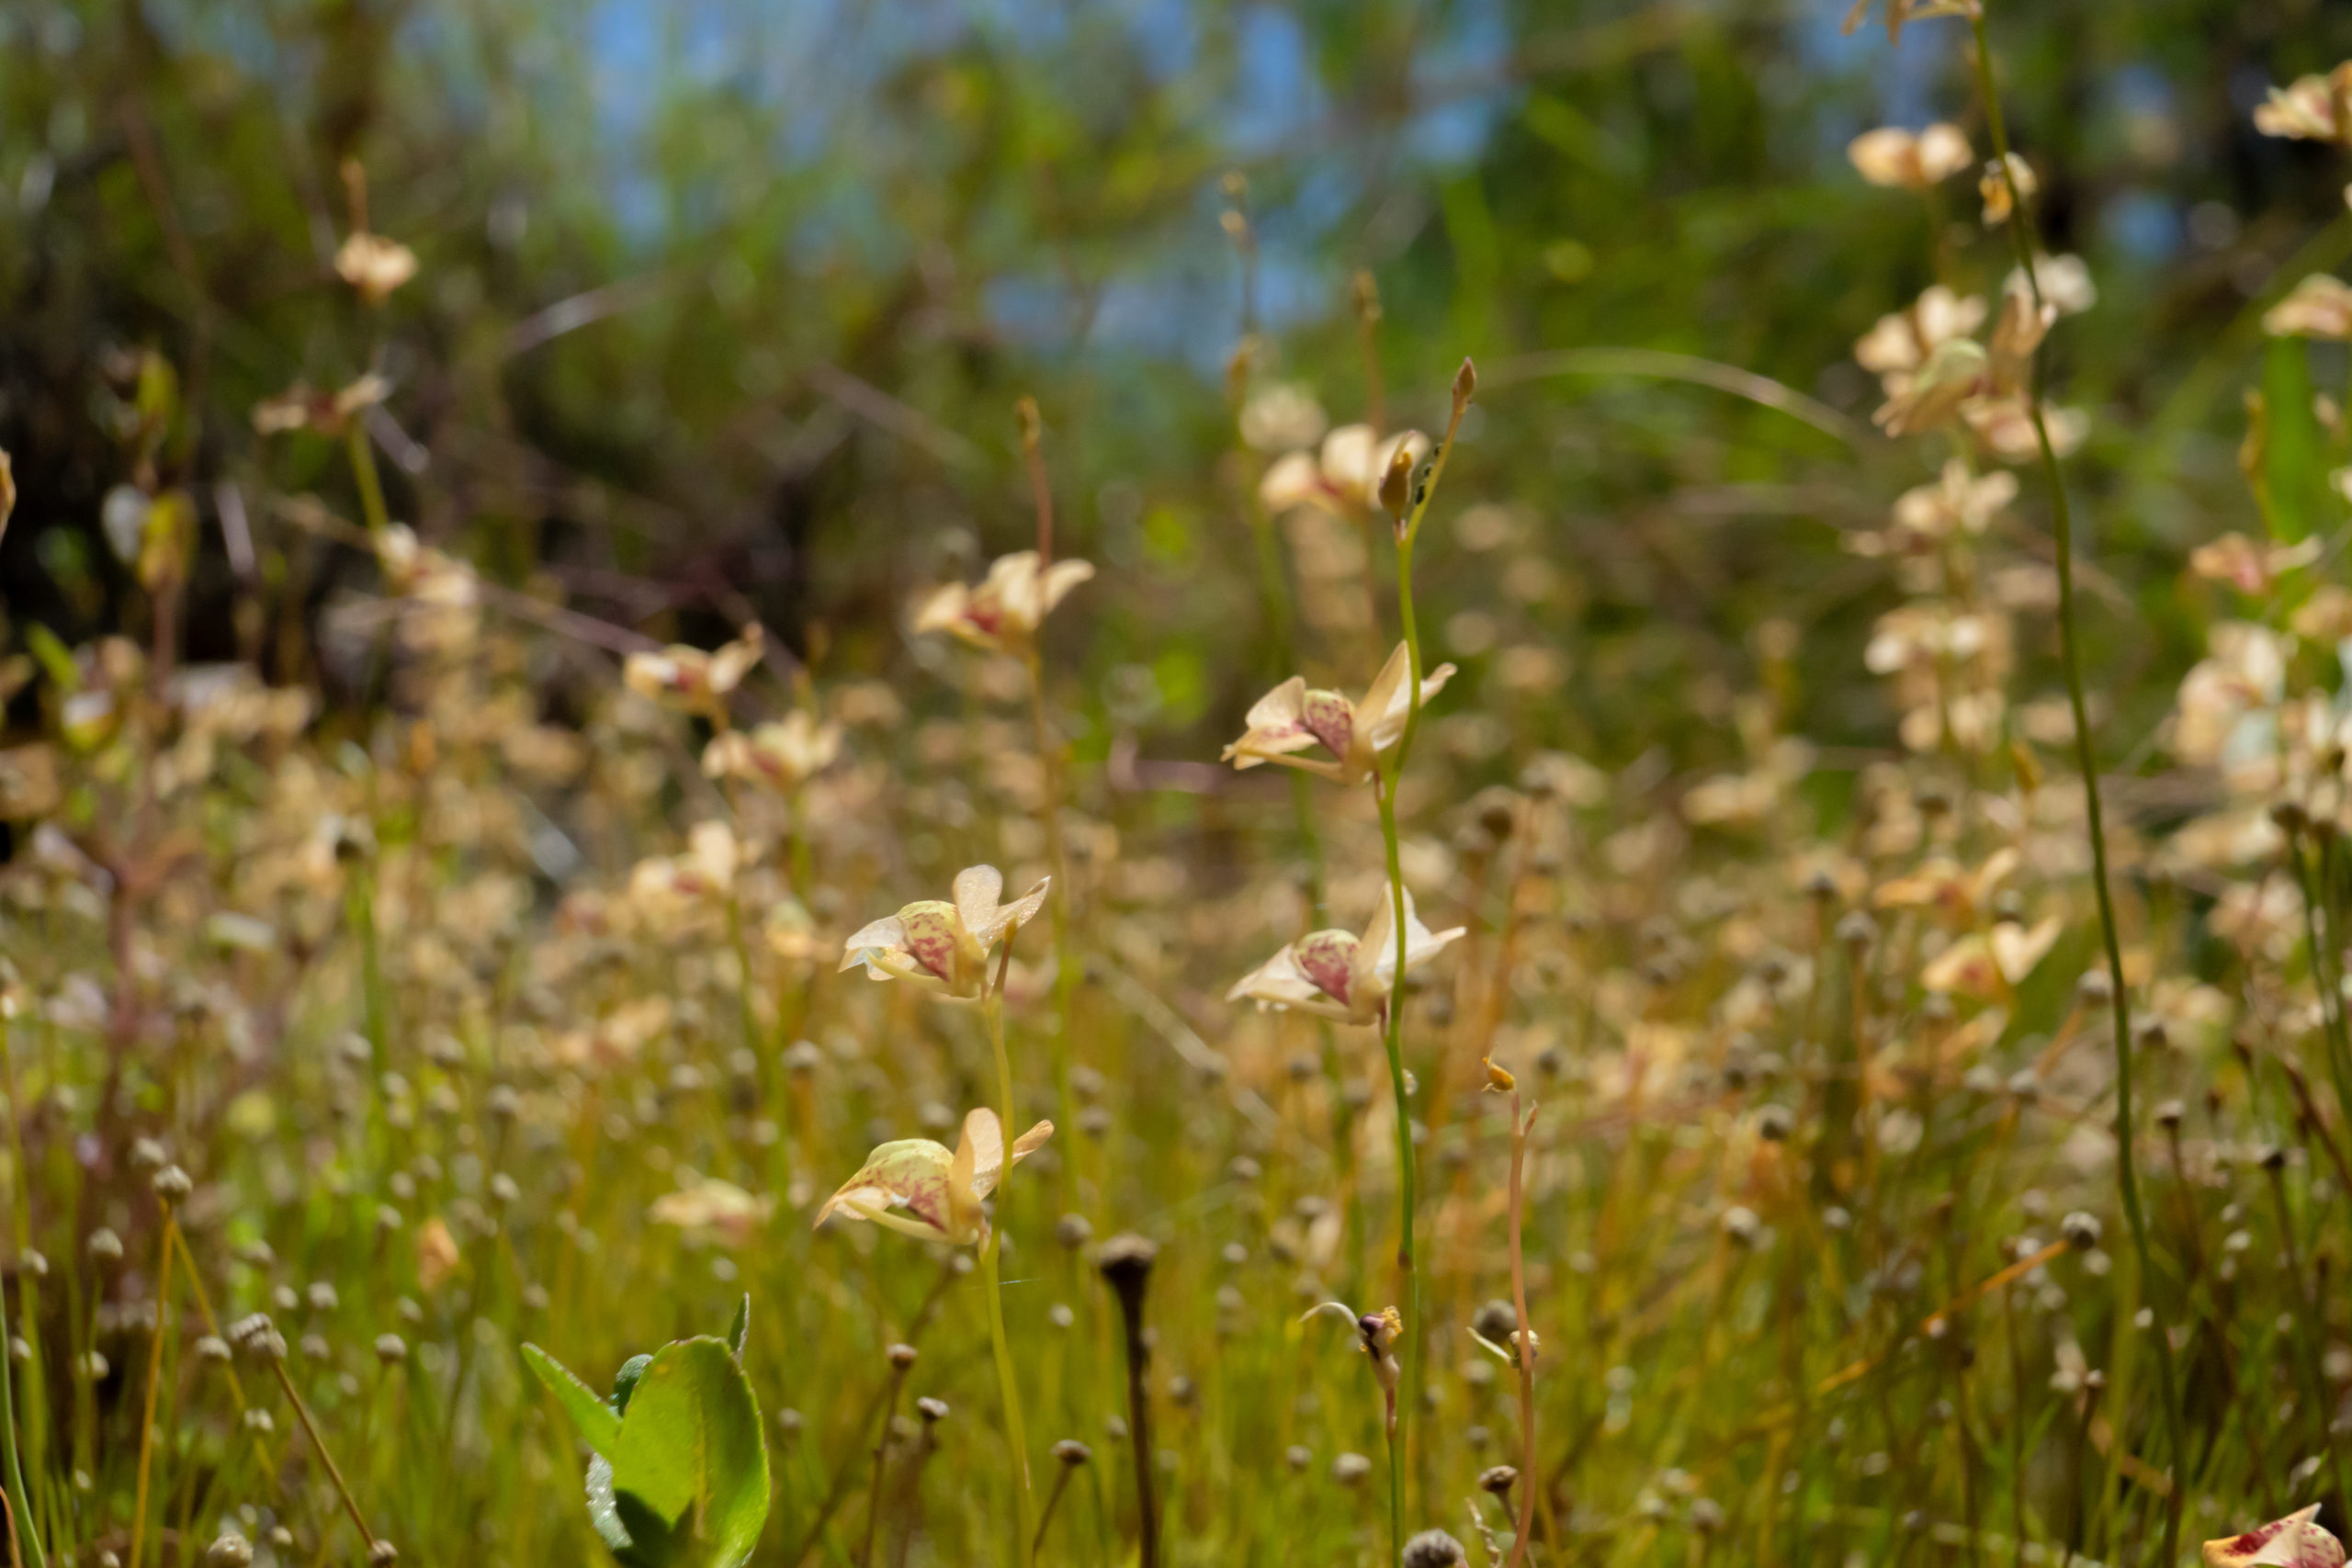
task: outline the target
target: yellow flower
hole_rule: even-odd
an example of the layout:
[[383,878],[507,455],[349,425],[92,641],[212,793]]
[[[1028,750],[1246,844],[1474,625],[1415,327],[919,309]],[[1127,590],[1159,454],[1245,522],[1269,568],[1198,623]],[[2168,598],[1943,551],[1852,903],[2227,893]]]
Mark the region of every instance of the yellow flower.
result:
[[764,723],[749,731],[730,730],[715,737],[702,755],[703,773],[710,778],[733,777],[758,782],[781,789],[793,788],[831,763],[841,752],[842,730],[838,724],[818,722],[804,710],[795,710],[780,722]]
[[415,276],[418,268],[416,257],[407,246],[361,229],[347,237],[338,250],[334,263],[337,275],[372,306],[381,305],[393,291]]
[[2210,1568],[2345,1568],[2345,1549],[2333,1534],[2315,1522],[2321,1506],[2315,1503],[2293,1514],[2235,1537],[2205,1541],[2201,1551]]
[[1043,879],[1013,905],[999,905],[1004,880],[995,866],[981,865],[962,870],[953,883],[954,901],[922,900],[864,927],[845,942],[840,971],[863,964],[873,980],[903,979],[957,1001],[978,1000],[986,991],[988,953],[1012,930],[1033,919],[1045,902],[1051,878]]
[[1037,630],[1046,617],[1068,593],[1095,574],[1091,562],[1065,558],[1046,566],[1036,551],[1021,551],[997,558],[978,588],[951,583],[935,591],[917,612],[913,629],[918,633],[943,630],[980,649],[1023,657],[1033,649]]
[[[1370,779],[1380,757],[1400,739],[1411,708],[1408,649],[1400,641],[1361,703],[1351,703],[1340,693],[1306,687],[1303,678],[1295,676],[1260,699],[1248,713],[1246,735],[1225,748],[1221,758],[1244,770],[1271,761],[1313,773],[1345,784]],[[1442,690],[1455,668],[1447,662],[1423,677],[1419,701],[1424,705]],[[1319,742],[1331,755],[1328,758],[1306,758],[1295,754]]]
[[1865,180],[1875,186],[1925,190],[1972,165],[1974,156],[1964,133],[1951,124],[1937,123],[1916,134],[1898,128],[1879,128],[1856,138],[1848,148],[1849,158]]
[[[989,1109],[975,1109],[965,1117],[956,1150],[927,1139],[896,1140],[875,1148],[863,1167],[819,1209],[814,1224],[820,1226],[835,1213],[880,1224],[922,1239],[965,1246],[982,1244],[989,1231],[982,1201],[995,1190],[1008,1163],[999,1119]],[[1013,1143],[1009,1162],[1016,1164],[1047,1142],[1055,1128],[1050,1121],[1041,1121]]]
[[624,663],[624,681],[629,689],[646,697],[705,714],[714,714],[723,706],[723,701],[760,662],[763,652],[763,631],[755,624],[744,626],[739,638],[712,652],[675,644],[658,651],[631,653]]
[[2331,275],[2318,274],[2303,278],[2287,297],[2264,314],[2264,330],[2272,336],[2300,336],[2334,341],[2352,340],[2352,288]]
[[[1397,967],[1392,885],[1386,885],[1368,927],[1361,936],[1336,929],[1314,931],[1285,946],[1230,987],[1227,1001],[1255,1000],[1261,1010],[1295,1010],[1352,1024],[1373,1023],[1394,986]],[[1407,927],[1406,957],[1408,970],[1419,967],[1464,934],[1465,927],[1433,933],[1420,922],[1408,890],[1404,898]]]

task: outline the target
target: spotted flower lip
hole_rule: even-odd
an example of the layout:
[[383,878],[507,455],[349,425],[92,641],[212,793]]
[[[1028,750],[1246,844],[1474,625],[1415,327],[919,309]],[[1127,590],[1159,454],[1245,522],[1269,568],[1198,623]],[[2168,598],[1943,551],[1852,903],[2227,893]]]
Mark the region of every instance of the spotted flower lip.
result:
[[[1248,713],[1246,734],[1225,748],[1221,757],[1242,771],[1269,761],[1313,773],[1342,784],[1358,784],[1372,777],[1381,755],[1397,744],[1412,710],[1408,649],[1400,641],[1361,701],[1352,703],[1337,692],[1307,688],[1303,677],[1294,676],[1260,699]],[[1456,670],[1448,662],[1429,672],[1420,682],[1419,700],[1424,706],[1442,690]],[[1304,757],[1296,754],[1320,743],[1329,757]]]
[[2346,1550],[2335,1535],[2315,1521],[2321,1506],[2314,1503],[2292,1514],[2234,1537],[2205,1541],[2201,1550],[2209,1568],[2344,1568],[2346,1559]]
[[1046,877],[1012,904],[1001,904],[1003,874],[991,865],[965,868],[955,879],[952,902],[922,899],[861,929],[845,942],[840,971],[863,964],[872,979],[903,979],[956,1001],[976,1001],[986,992],[988,953],[1014,928],[1030,922],[1043,906],[1052,880]]
[[984,1242],[989,1231],[982,1202],[997,1187],[1008,1164],[1016,1164],[1046,1143],[1055,1129],[1051,1121],[1040,1121],[1012,1144],[1009,1161],[995,1112],[981,1107],[967,1113],[956,1150],[928,1139],[896,1140],[876,1147],[862,1168],[819,1209],[813,1224],[820,1227],[834,1214],[874,1223],[922,1239],[967,1246]]
[[933,592],[917,612],[912,627],[917,632],[944,631],[985,651],[1023,656],[1034,647],[1036,632],[1048,614],[1073,590],[1094,576],[1094,568],[1087,560],[1066,558],[1046,564],[1035,550],[1015,552],[994,560],[985,580],[976,587],[953,582]]
[[[1396,964],[1392,885],[1385,887],[1369,925],[1361,936],[1340,930],[1317,931],[1289,943],[1234,985],[1227,994],[1227,1001],[1254,1000],[1263,1010],[1298,1010],[1348,1023],[1365,1024],[1374,1021],[1394,985]],[[1419,920],[1408,891],[1405,897],[1408,969],[1418,967],[1464,934],[1466,927],[1433,933]]]

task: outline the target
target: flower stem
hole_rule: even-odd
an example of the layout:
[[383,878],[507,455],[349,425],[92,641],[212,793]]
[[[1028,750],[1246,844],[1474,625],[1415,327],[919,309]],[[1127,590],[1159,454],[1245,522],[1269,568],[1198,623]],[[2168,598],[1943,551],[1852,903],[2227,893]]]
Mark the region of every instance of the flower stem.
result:
[[1511,1137],[1509,1189],[1508,1248],[1514,1305],[1519,1335],[1516,1355],[1519,1375],[1522,1455],[1520,1510],[1508,1568],[1521,1568],[1527,1560],[1531,1541],[1538,1482],[1533,1375],[1536,1344],[1527,1307],[1523,1258],[1524,1160],[1528,1138],[1535,1114],[1532,1107],[1521,1116],[1520,1094],[1514,1089],[1510,1100]]
[[[2077,765],[2083,781],[2094,886],[2109,978],[2117,1080],[2118,1180],[2120,1201],[2133,1241],[2141,1288],[2151,1319],[2172,1484],[2166,1501],[2160,1562],[2168,1568],[2177,1560],[2178,1537],[2188,1475],[2169,1327],[2156,1299],[2154,1269],[2136,1171],[2130,1003],[2108,867],[2097,757],[2088,720],[2075,604],[2073,529],[2069,501],[2042,409],[2036,373],[2030,373],[2024,396],[2052,511],[2062,663],[2075,731]],[[2012,165],[1982,6],[1971,12],[1976,76],[1995,158],[2011,197],[2010,233],[2036,310],[2041,308],[2032,219]]]
[[[162,1232],[155,1296],[155,1321],[151,1337],[150,1353],[144,1390],[130,1558],[130,1568],[141,1568],[147,1523],[155,1417],[169,1304],[174,1246],[170,1229]],[[167,1222],[171,1213],[169,1202],[158,1200]]]
[[[1073,1071],[1075,992],[1079,976],[1070,950],[1069,909],[1072,893],[1061,819],[1062,788],[1060,760],[1047,718],[1040,658],[1033,648],[1026,662],[1035,749],[1042,775],[1041,814],[1054,883],[1054,896],[1048,900],[1055,965],[1056,1032],[1052,1043],[1057,1115],[1063,1127],[1075,1127],[1076,1109]],[[1077,1177],[1075,1151],[1061,1162],[1061,1201],[1064,1212],[1076,1212]],[[1008,1090],[1005,1138],[1013,1137]]]
[[[1032,1487],[1022,1407],[1005,1329],[999,1256],[1003,1228],[992,1224],[982,1256],[991,1344],[1009,1442],[1013,1451],[1019,1550],[1025,1562],[1036,1533],[1035,1503]],[[984,999],[983,1008],[999,1080],[1000,1099],[1002,1105],[1001,1138],[1009,1174],[1013,1108],[1012,1082],[1003,1023],[1001,963],[999,986]],[[1009,930],[1004,940],[1007,964],[1013,933]],[[1004,1187],[1000,1176],[1000,1204]]]
[[362,505],[363,514],[371,535],[380,538],[390,525],[389,513],[368,438],[358,414],[350,419],[346,434],[346,444]]

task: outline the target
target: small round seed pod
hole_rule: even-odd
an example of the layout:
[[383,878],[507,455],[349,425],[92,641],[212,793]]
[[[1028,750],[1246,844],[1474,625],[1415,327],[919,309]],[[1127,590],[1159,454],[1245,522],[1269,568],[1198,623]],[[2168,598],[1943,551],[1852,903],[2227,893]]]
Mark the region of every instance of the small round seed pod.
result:
[[1074,1251],[1084,1247],[1091,1241],[1092,1225],[1082,1214],[1069,1213],[1062,1216],[1057,1223],[1055,1229],[1056,1239],[1064,1247]]
[[153,1137],[141,1136],[133,1141],[130,1153],[130,1162],[135,1170],[154,1172],[168,1162],[168,1154],[164,1145]]
[[1403,1568],[1466,1568],[1467,1559],[1464,1547],[1456,1539],[1442,1529],[1430,1529],[1414,1536],[1405,1543],[1401,1559]]
[[1286,1449],[1284,1458],[1285,1464],[1294,1472],[1303,1472],[1311,1464],[1313,1458],[1312,1450],[1306,1446],[1294,1444]]
[[1090,1447],[1080,1440],[1065,1438],[1055,1443],[1050,1450],[1051,1456],[1065,1466],[1072,1468],[1088,1463],[1093,1455]]
[[177,1165],[166,1165],[152,1178],[152,1187],[158,1198],[167,1202],[176,1203],[183,1201],[193,1192],[193,1182],[188,1174]]
[[226,1362],[231,1359],[232,1353],[230,1344],[222,1337],[207,1335],[197,1339],[193,1349],[199,1360],[213,1362]]
[[369,1545],[368,1561],[371,1568],[389,1568],[398,1561],[399,1554],[397,1549],[387,1540],[378,1539]]
[[120,1261],[124,1255],[124,1247],[119,1235],[109,1227],[101,1226],[92,1232],[86,1243],[86,1249],[92,1259],[109,1263]]
[[408,1348],[405,1340],[398,1334],[387,1332],[377,1336],[372,1348],[377,1358],[385,1366],[398,1365],[407,1358]]
[[902,1343],[894,1343],[886,1349],[886,1357],[893,1368],[902,1371],[912,1367],[918,1359],[919,1352],[915,1347]]
[[307,1300],[313,1312],[327,1313],[334,1311],[339,1304],[339,1297],[334,1286],[328,1280],[317,1280],[309,1285],[306,1292]]
[[254,1560],[254,1551],[250,1542],[242,1534],[228,1532],[218,1537],[207,1546],[205,1552],[206,1568],[249,1568]]
[[1498,1345],[1507,1345],[1517,1327],[1516,1307],[1510,1302],[1497,1298],[1484,1303],[1474,1313],[1471,1327],[1479,1337]]
[[2287,1162],[2287,1155],[2284,1148],[2277,1145],[2266,1145],[2256,1153],[2256,1163],[2266,1171],[2274,1173],[2283,1169]]
[[2185,1119],[2186,1110],[2184,1102],[2177,1099],[2170,1099],[2160,1102],[2154,1108],[2153,1116],[2157,1123],[2168,1131],[2177,1130]]
[[2076,1251],[2087,1251],[2097,1246],[2102,1235],[2102,1224],[2096,1216],[2081,1210],[2066,1214],[2061,1222],[2061,1233],[2067,1244]]
[[1498,1498],[1506,1497],[1518,1480],[1519,1472],[1516,1467],[1507,1464],[1498,1464],[1483,1470],[1476,1480],[1480,1489]]
[[944,1401],[933,1396],[923,1396],[916,1401],[916,1410],[926,1426],[933,1425],[950,1416],[950,1406]]
[[1836,939],[1849,950],[1858,953],[1871,946],[1878,937],[1879,928],[1875,919],[1864,911],[1856,908],[1839,919],[1835,929]]
[[1758,1111],[1756,1122],[1758,1135],[1765,1141],[1775,1143],[1785,1142],[1791,1135],[1793,1129],[1793,1116],[1786,1107],[1779,1105],[1767,1105]]
[[1363,1481],[1372,1472],[1372,1462],[1366,1456],[1353,1452],[1343,1452],[1335,1458],[1331,1469],[1331,1479],[1341,1485],[1354,1485]]

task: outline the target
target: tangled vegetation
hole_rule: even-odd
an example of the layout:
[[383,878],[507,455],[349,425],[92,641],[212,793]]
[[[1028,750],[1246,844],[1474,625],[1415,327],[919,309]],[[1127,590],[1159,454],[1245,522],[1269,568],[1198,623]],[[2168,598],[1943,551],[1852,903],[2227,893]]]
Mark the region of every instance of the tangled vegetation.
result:
[[[1877,293],[1792,386],[1805,332],[1624,344],[1504,321],[1478,289],[1501,244],[1475,175],[1443,198],[1455,292],[1433,293],[1415,244],[1343,269],[1340,309],[1286,324],[1275,251],[1302,170],[1246,171],[1181,109],[1186,74],[1046,91],[1001,37],[891,55],[874,164],[673,191],[707,248],[564,295],[598,252],[533,238],[529,191],[615,256],[630,242],[563,212],[567,148],[510,116],[550,42],[492,6],[479,28],[483,154],[382,123],[392,13],[326,6],[310,23],[311,98],[281,119],[286,185],[239,207],[212,156],[268,155],[250,39],[51,6],[5,20],[47,139],[20,163],[0,368],[7,742],[0,747],[1,1495],[11,1564],[876,1563],[2162,1563],[2337,1568],[2352,1422],[2352,853],[2351,425],[2338,394],[2352,332],[2352,65],[2284,77],[2237,117],[2333,208],[2282,265],[2239,270],[2227,320],[2109,326],[2064,165],[2027,137],[2036,85],[1979,0],[1860,0],[1845,29],[1926,72],[1938,118],[1838,139],[1836,199],[1870,243],[1821,263]],[[1191,191],[1220,278],[1216,345],[1159,402],[1134,365],[1023,358],[1010,323],[1042,315],[1082,342],[1120,308],[1108,265]],[[1702,6],[1600,17],[1575,37],[1630,79],[1658,51],[1713,82],[1753,39]],[[859,242],[760,271],[770,204],[797,196],[915,242],[889,289],[856,272]],[[1533,85],[1513,112],[1595,181],[1623,181],[1630,111],[1595,118]],[[1042,233],[1065,283],[1026,304],[963,277],[1014,241]],[[1656,262],[1596,232],[1539,253],[1562,288]],[[764,142],[752,97],[689,126],[720,164]],[[1770,105],[1747,85],[1666,119],[1717,137]],[[799,266],[826,309],[734,342]],[[1589,380],[1639,437],[1548,423]],[[2150,353],[2199,356],[2152,412]],[[991,198],[1029,155],[1026,205],[991,229]],[[1577,514],[1543,498],[1575,466]]]

